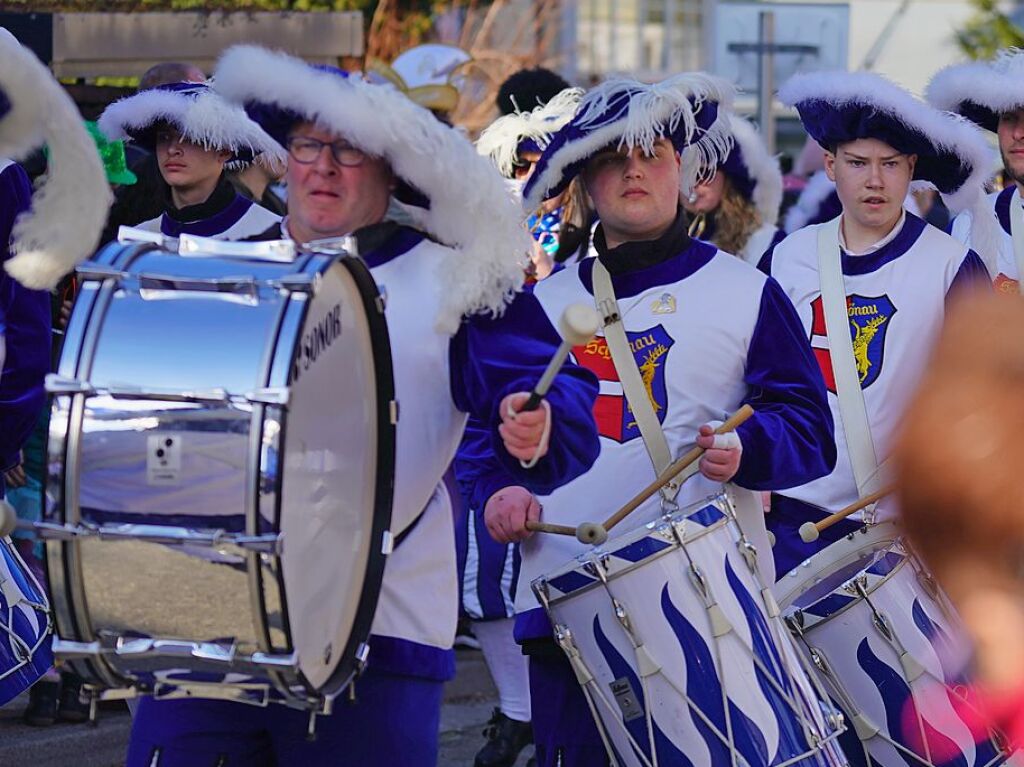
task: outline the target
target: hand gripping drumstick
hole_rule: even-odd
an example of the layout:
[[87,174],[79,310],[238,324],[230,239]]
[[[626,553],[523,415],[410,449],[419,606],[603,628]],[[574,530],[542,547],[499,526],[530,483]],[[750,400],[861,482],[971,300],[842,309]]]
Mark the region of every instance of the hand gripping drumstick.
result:
[[895,486],[889,485],[862,498],[841,510],[817,522],[807,522],[801,525],[798,531],[802,540],[807,543],[817,540],[821,532],[854,513],[876,502],[893,491]]
[[532,411],[538,408],[549,389],[556,375],[563,365],[572,347],[584,344],[591,340],[600,327],[601,319],[594,308],[582,303],[575,303],[566,307],[561,316],[559,323],[559,329],[562,340],[556,352],[526,402],[520,407],[518,412]]
[[[527,528],[534,531],[575,536],[579,541],[586,544],[599,545],[606,541],[610,530],[644,502],[675,478],[678,474],[700,458],[705,452],[705,448],[695,447],[672,464],[637,495],[602,524],[587,522],[582,523],[574,529],[567,526],[527,522]],[[754,411],[750,405],[744,405],[715,430],[714,434],[723,434],[731,432],[753,415]]]

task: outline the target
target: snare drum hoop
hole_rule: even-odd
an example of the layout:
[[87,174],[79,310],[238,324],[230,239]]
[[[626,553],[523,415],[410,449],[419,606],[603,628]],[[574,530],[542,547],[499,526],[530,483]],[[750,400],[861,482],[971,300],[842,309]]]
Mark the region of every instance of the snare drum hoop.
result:
[[[310,692],[328,698],[336,697],[362,669],[382,584],[387,556],[383,546],[386,533],[391,525],[394,492],[397,433],[393,410],[396,399],[390,337],[381,293],[369,269],[361,259],[350,256],[342,256],[335,260],[349,272],[363,302],[369,333],[377,384],[376,409],[377,437],[376,475],[370,545],[361,593],[352,626],[352,631],[336,668],[321,688],[314,688],[300,671],[299,676]],[[306,302],[307,313],[312,302]],[[283,600],[287,591],[281,591]]]
[[[870,551],[883,550],[902,537],[897,525],[892,520],[876,524],[864,526],[852,532],[813,555],[777,581],[773,589],[779,607],[785,611],[801,595],[830,575],[862,558]],[[913,555],[907,551],[907,556]]]
[[[628,565],[616,567],[614,573],[607,574],[607,581],[612,581],[650,562],[665,556],[678,549],[679,543],[672,527],[678,532],[683,545],[692,543],[732,523],[738,527],[734,507],[727,493],[722,492],[687,505],[685,508],[651,521],[616,538],[612,538],[579,554],[553,573],[536,578],[531,585],[534,590],[543,589],[555,578],[592,566],[600,567],[601,560],[628,545],[653,535],[661,537],[669,546]],[[697,512],[713,504],[717,509],[719,503],[726,507],[722,518],[709,525],[687,524],[689,515],[684,512]],[[554,606],[596,588],[602,587],[602,580],[592,583],[562,594],[542,600],[542,604]]]

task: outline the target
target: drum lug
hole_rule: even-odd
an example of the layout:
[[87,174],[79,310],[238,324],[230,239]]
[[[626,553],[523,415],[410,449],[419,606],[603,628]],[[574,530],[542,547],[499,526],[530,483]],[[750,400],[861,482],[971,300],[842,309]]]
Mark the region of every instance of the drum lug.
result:
[[287,387],[264,387],[246,393],[244,396],[248,402],[268,405],[287,406],[290,398],[290,389]]
[[119,280],[128,276],[126,272],[118,269],[90,262],[86,262],[76,269],[76,274],[81,281],[89,280],[102,281],[110,279],[115,280]]
[[923,666],[911,655],[909,651],[905,650],[899,656],[900,662],[906,676],[908,682],[912,682],[919,678],[924,672]]
[[370,653],[370,647],[368,643],[362,642],[358,647],[355,654],[356,660],[359,665],[360,669],[364,668],[368,660]]
[[761,590],[762,600],[768,617],[773,619],[778,617],[780,614],[780,609],[772,591],[770,587],[766,587]]
[[400,413],[400,409],[398,400],[391,400],[389,403],[389,416],[391,425],[396,425],[399,423]]
[[48,373],[45,378],[45,386],[47,393],[58,395],[89,394],[94,393],[95,389],[90,383],[76,379],[63,376],[53,373]]
[[388,556],[393,553],[394,547],[394,537],[390,530],[385,530],[382,535],[381,548],[381,552],[384,556]]
[[282,289],[290,292],[311,294],[315,292],[317,285],[319,275],[313,275],[301,273],[286,275],[277,280],[277,285]]
[[862,741],[866,741],[876,736],[880,731],[879,727],[875,725],[861,712],[850,714],[850,721],[857,736]]
[[571,630],[563,624],[556,624],[554,629],[556,641],[566,655],[572,667],[577,680],[582,688],[594,681],[594,677],[584,662],[573,640]]
[[878,631],[882,634],[885,639],[891,643],[893,642],[894,636],[891,628],[888,623],[887,619],[881,614],[873,610],[872,621]]
[[752,544],[745,537],[736,544],[745,561],[751,573],[758,573],[757,560],[758,553],[756,547]]

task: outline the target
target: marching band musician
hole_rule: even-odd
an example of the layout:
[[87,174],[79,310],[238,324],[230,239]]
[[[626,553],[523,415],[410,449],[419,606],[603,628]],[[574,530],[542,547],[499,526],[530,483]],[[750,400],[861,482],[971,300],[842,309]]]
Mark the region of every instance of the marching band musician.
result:
[[[582,89],[568,88],[530,111],[516,111],[498,118],[482,132],[476,143],[478,151],[492,160],[504,178],[508,179],[520,197],[524,186],[552,135],[572,117],[583,93]],[[538,209],[530,213],[527,226],[534,240],[530,277],[535,280],[544,278],[573,256],[585,256],[589,243],[590,216],[585,197],[578,183],[573,183],[553,199],[542,201]]]
[[[300,243],[354,234],[361,255],[385,294],[400,417],[398,424],[393,528],[397,544],[388,559],[371,637],[368,668],[354,684],[353,700],[338,701],[332,716],[320,719],[315,742],[306,741],[307,714],[276,705],[264,710],[224,701],[142,701],[134,725],[127,763],[133,767],[192,767],[198,764],[425,767],[436,764],[442,686],[454,674],[453,642],[458,609],[451,503],[441,478],[454,456],[468,412],[487,425],[487,436],[505,468],[543,491],[577,476],[592,463],[598,447],[590,410],[597,389],[590,374],[573,367],[561,372],[539,410],[516,413],[559,343],[557,334],[529,295],[512,296],[520,281],[529,241],[500,177],[467,141],[390,86],[372,85],[334,69],[314,67],[283,54],[245,45],[227,52],[217,67],[216,88],[230,101],[241,105],[287,151],[288,215],[262,236],[267,239],[290,238]],[[422,221],[423,232],[388,220],[389,207],[406,204],[402,218]]]
[[714,244],[723,251],[736,254],[755,267],[766,251],[785,236],[776,225],[783,196],[783,181],[777,158],[770,156],[763,139],[750,122],[735,115],[729,115],[729,124],[734,142],[728,155],[712,178],[684,192],[683,206],[691,216],[689,235]]
[[[862,525],[850,517],[821,532],[819,540],[805,543],[797,533],[801,523],[814,522],[884,487],[886,471],[882,462],[903,409],[943,320],[947,296],[966,285],[987,283],[985,267],[977,254],[903,208],[912,179],[932,183],[956,207],[978,196],[987,175],[989,151],[975,126],[932,108],[889,81],[870,73],[822,73],[794,76],[780,91],[780,98],[797,109],[806,130],[825,150],[826,171],[836,185],[843,213],[830,222],[809,226],[788,236],[762,259],[760,269],[777,280],[798,310],[803,337],[809,337],[826,384],[836,429],[837,465],[827,476],[787,490],[775,488],[767,521],[777,540],[773,549],[779,578],[817,551]],[[867,514],[889,514],[887,498]]]
[[159,85],[120,100],[105,109],[99,120],[99,126],[109,139],[132,141],[155,155],[164,184],[164,211],[160,216],[137,224],[138,228],[174,237],[186,234],[223,239],[240,239],[264,231],[281,218],[238,193],[225,175],[225,170],[242,169],[255,161],[271,168],[284,166],[284,155],[240,109],[224,102],[207,84],[188,81]]
[[[516,636],[530,657],[532,717],[539,766],[592,767],[609,763],[602,742],[570,663],[552,640],[552,627],[528,585],[568,561],[584,549],[573,537],[529,534],[525,522],[538,519],[572,525],[619,507],[695,442],[706,450],[697,475],[682,487],[677,501],[681,506],[712,494],[727,481],[752,490],[797,485],[829,472],[833,464],[831,421],[821,380],[794,309],[777,284],[737,258],[689,237],[679,191],[711,176],[727,155],[732,141],[723,113],[732,100],[731,86],[702,74],[682,74],[652,86],[625,79],[607,81],[586,94],[575,117],[551,139],[525,189],[527,208],[558,193],[578,175],[593,200],[601,222],[594,237],[598,256],[575,264],[539,283],[534,292],[546,316],[555,317],[567,303],[595,301],[605,316],[605,336],[575,349],[576,362],[598,373],[603,391],[594,409],[601,437],[601,453],[592,470],[565,487],[536,497],[492,461],[488,472],[479,468],[472,506],[484,509],[488,529],[498,541],[521,541],[522,564],[516,600]],[[732,434],[713,436],[711,423],[747,402],[754,403],[756,414]],[[657,497],[635,511],[630,525],[646,523],[661,512]],[[761,504],[747,492],[742,514],[763,527]],[[476,452],[484,461],[486,445]]]
[[973,249],[984,259],[998,291],[1019,292],[1024,250],[1017,256],[1014,246],[1013,228],[1021,229],[1018,239],[1024,244],[1024,225],[1014,226],[1013,220],[1019,221],[1024,204],[1021,197],[1024,181],[1024,53],[1015,49],[1003,51],[991,62],[975,62],[947,67],[935,75],[925,92],[928,100],[938,108],[956,112],[996,135],[1007,185],[1004,189],[988,195],[981,206],[964,211],[954,219],[951,231],[953,236]]

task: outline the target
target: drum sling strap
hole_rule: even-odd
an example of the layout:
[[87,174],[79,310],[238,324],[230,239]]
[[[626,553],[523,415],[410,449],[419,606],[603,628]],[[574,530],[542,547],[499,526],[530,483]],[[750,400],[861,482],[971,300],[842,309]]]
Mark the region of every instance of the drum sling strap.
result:
[[[666,438],[642,378],[628,341],[610,275],[599,259],[595,258],[592,276],[596,306],[602,318],[606,342],[616,371],[619,376],[627,403],[635,419],[656,474],[660,475],[672,463],[672,455]],[[698,464],[694,463],[675,476],[660,492],[665,502],[673,502],[683,483],[687,478],[698,471]]]
[[831,361],[846,444],[859,497],[863,497],[881,488],[879,477],[884,466],[878,466],[859,375],[856,369],[845,286],[843,279],[839,241],[840,216],[819,227],[817,242],[820,288]]
[[1010,222],[1011,236],[1018,275],[1018,289],[1024,295],[1024,207],[1019,189],[1014,191],[1010,204]]

